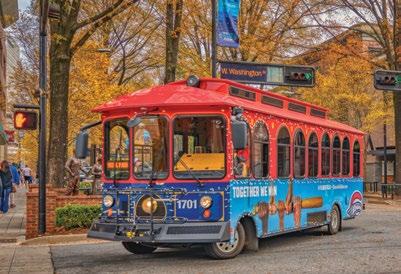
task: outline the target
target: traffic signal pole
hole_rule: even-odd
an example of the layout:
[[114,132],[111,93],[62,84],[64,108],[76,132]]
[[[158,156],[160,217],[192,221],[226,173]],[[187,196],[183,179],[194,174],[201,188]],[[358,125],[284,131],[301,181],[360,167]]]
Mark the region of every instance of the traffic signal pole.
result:
[[49,5],[48,0],[40,0],[40,32],[39,73],[40,107],[39,140],[39,216],[38,229],[39,235],[45,234],[46,230],[46,101],[47,79],[47,62],[46,58],[47,48],[47,24]]
[[212,77],[215,78],[217,77],[217,32],[216,28],[217,10],[217,5],[216,1],[218,0],[211,0],[212,2],[211,8],[212,10],[212,36],[211,55],[211,64],[212,68],[211,69],[212,73]]

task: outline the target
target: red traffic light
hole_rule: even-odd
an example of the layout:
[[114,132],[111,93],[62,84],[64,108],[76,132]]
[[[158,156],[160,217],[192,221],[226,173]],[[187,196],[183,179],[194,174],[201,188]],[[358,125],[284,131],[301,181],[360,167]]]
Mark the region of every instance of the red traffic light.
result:
[[32,111],[15,111],[14,114],[14,128],[20,130],[33,130],[37,129],[37,113]]

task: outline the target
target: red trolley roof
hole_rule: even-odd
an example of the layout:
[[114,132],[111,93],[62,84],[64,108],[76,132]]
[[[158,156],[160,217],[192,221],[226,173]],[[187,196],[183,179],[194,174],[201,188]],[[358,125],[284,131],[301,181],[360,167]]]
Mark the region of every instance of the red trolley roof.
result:
[[121,96],[112,101],[96,107],[93,111],[102,113],[115,111],[125,109],[130,109],[144,107],[150,107],[205,106],[240,106],[246,110],[259,112],[293,120],[299,121],[362,135],[364,133],[350,126],[334,121],[327,119],[327,114],[328,110],[319,106],[308,103],[274,93],[261,90],[228,80],[218,79],[204,78],[201,79],[199,88],[195,87],[187,86],[186,81],[179,81],[166,85],[153,87],[136,91],[130,94]]

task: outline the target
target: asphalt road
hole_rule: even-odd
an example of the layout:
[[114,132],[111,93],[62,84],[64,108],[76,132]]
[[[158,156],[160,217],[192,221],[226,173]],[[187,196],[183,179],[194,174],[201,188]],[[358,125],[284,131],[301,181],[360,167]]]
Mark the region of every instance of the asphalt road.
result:
[[294,233],[262,240],[260,240],[260,250],[256,252],[246,252],[231,260],[220,261],[208,259],[201,248],[181,249],[161,249],[150,255],[133,255],[128,252],[118,243],[109,243],[63,246],[55,246],[51,248],[52,258],[56,273],[248,273],[360,273],[401,273],[401,208],[375,205],[369,205],[361,217],[344,223],[342,232],[333,236],[324,235],[324,230],[317,230]]

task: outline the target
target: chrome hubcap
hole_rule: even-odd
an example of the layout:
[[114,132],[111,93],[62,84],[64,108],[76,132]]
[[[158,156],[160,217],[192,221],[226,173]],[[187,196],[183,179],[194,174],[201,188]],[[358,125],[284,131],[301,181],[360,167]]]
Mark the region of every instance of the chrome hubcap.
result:
[[238,233],[236,229],[234,236],[234,240],[231,244],[231,242],[220,242],[216,243],[216,247],[222,252],[227,253],[229,253],[233,251],[237,248],[239,241],[238,237]]
[[337,229],[338,221],[337,211],[335,210],[333,210],[331,216],[331,225],[333,229]]

